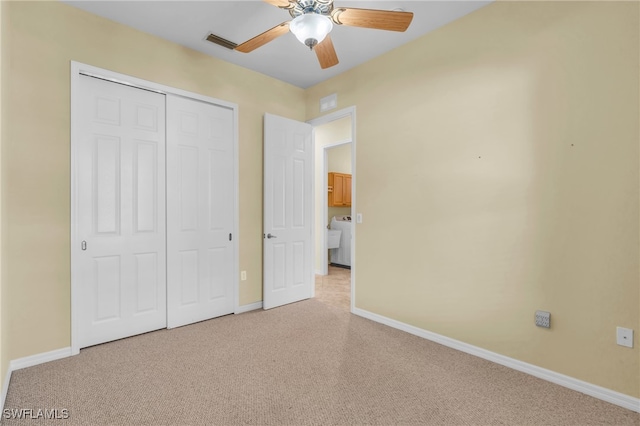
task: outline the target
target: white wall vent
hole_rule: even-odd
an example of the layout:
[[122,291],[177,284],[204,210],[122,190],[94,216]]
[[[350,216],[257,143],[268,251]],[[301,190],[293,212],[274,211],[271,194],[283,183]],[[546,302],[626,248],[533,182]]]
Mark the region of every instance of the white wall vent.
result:
[[330,95],[329,95],[321,99],[320,100],[320,112],[324,112],[333,109],[337,107],[337,94],[335,93]]

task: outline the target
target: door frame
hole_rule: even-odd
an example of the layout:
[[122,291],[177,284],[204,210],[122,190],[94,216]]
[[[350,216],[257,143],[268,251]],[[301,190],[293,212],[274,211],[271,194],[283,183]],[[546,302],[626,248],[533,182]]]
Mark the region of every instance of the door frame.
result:
[[[234,220],[233,229],[233,249],[234,311],[238,313],[239,303],[239,165],[238,120],[238,105],[233,103],[157,83],[74,61],[70,61],[70,93],[71,97],[70,142],[70,237],[71,285],[70,289],[71,303],[71,355],[79,355],[78,321],[80,300],[79,295],[80,277],[79,264],[74,254],[78,249],[76,244],[78,240],[78,174],[77,169],[78,165],[79,123],[78,119],[80,75],[98,78],[104,80],[158,93],[163,95],[170,94],[180,96],[194,100],[229,108],[233,111],[234,176],[233,189]],[[165,192],[166,190],[166,174],[165,176]],[[166,212],[166,200],[164,208]]]
[[[357,216],[352,213],[357,211],[357,206],[356,183],[357,179],[356,166],[356,106],[352,106],[306,121],[313,126],[312,138],[315,154],[315,127],[348,117],[351,117],[351,135],[350,140],[339,141],[335,144],[326,147],[329,148],[342,144],[351,143],[352,188],[352,202],[351,207],[352,217]],[[357,226],[352,226],[351,257],[351,281],[350,310],[353,314],[355,308],[356,284],[356,234]],[[324,156],[323,163],[323,187],[326,188],[328,184],[326,153],[326,149],[323,149]],[[324,268],[327,268],[327,248],[326,233],[320,236],[323,242],[322,246],[324,250],[323,258]],[[328,220],[328,198],[323,196],[322,199],[325,222]],[[314,285],[312,295],[315,296],[315,287]],[[315,222],[315,209],[314,211],[314,224]],[[314,235],[314,241],[318,236]],[[357,221],[353,224],[358,225]]]
[[[322,188],[328,188],[328,150],[352,143],[351,139],[345,139],[347,140],[338,141],[323,147],[322,167],[323,169],[323,184]],[[322,243],[322,264],[321,275],[328,275],[328,265],[329,261],[328,250],[328,243],[327,234],[323,233],[321,237]],[[323,195],[322,200],[322,209],[323,223],[327,225],[329,220],[328,209],[328,201],[327,197]],[[352,195],[351,216],[353,216],[353,172],[352,175]]]

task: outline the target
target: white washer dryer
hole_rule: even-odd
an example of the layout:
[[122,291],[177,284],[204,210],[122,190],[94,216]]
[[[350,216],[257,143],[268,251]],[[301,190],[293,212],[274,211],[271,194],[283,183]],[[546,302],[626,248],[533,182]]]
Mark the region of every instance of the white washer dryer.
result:
[[351,216],[334,216],[331,221],[330,225],[330,229],[343,231],[341,232],[339,248],[330,249],[330,263],[336,265],[350,268],[351,264],[351,243],[352,225]]

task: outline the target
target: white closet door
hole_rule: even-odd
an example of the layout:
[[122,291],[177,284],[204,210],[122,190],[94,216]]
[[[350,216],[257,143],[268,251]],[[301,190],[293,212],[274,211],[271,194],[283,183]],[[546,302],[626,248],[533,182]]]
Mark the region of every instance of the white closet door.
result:
[[234,309],[234,246],[233,235],[235,210],[234,193],[234,118],[232,109],[167,94],[167,134],[168,138],[167,155],[167,196],[170,201],[167,206],[168,312],[168,327],[175,327],[232,313]]
[[80,76],[79,139],[77,169],[78,183],[77,204],[78,240],[73,242],[74,257],[79,262],[80,282],[80,300],[78,328],[80,347],[85,347],[166,327],[166,272],[165,211],[165,100],[163,95],[86,76]]

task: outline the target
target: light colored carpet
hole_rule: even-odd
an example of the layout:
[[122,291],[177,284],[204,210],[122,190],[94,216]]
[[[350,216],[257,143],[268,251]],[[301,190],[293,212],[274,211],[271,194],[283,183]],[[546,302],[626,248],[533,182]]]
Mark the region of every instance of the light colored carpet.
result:
[[68,420],[2,421],[6,425],[26,424],[89,425],[229,425],[244,424],[267,425],[350,425],[354,424],[415,425],[639,425],[640,415],[587,396],[350,314],[340,309],[315,300],[307,300],[275,309],[228,316],[172,330],[163,330],[82,350],[80,355],[17,371],[13,373],[5,408],[68,408],[70,416]]

